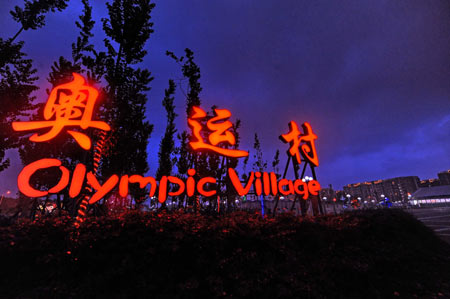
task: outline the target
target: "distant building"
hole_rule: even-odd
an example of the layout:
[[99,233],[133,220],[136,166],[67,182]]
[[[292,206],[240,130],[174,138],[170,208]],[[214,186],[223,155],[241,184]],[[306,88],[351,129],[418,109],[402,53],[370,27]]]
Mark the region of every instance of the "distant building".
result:
[[450,185],[450,170],[446,170],[448,171],[443,171],[438,173],[438,178],[434,178],[426,179],[420,181],[420,187],[432,187],[437,186]]
[[448,171],[445,171],[438,173],[438,177],[441,185],[450,185],[450,170],[446,170]]
[[332,201],[332,199],[336,197],[336,194],[331,185],[330,184],[328,188],[321,188],[320,193],[320,197],[321,199],[325,199],[326,197],[326,201]]
[[432,178],[430,179],[425,179],[420,181],[420,183],[419,187],[424,188],[429,187],[440,186],[441,184],[440,179]]
[[418,176],[409,176],[407,177],[400,177],[382,180],[351,184],[344,186],[344,193],[349,194],[353,197],[359,197],[365,201],[369,201],[373,200],[377,201],[381,200],[383,196],[395,201],[408,201],[408,196],[415,192],[419,187],[420,182]]
[[450,203],[450,185],[443,185],[439,186],[420,188],[412,194],[411,203],[415,205],[418,204],[435,204]]

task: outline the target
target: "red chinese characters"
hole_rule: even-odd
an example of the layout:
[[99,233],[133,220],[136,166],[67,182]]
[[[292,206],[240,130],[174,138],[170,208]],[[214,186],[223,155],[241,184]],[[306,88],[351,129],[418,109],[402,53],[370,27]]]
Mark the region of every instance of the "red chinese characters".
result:
[[207,115],[205,111],[199,107],[193,107],[193,115],[188,119],[188,123],[192,130],[193,137],[193,141],[189,142],[189,143],[193,150],[210,150],[227,157],[233,157],[235,158],[248,156],[248,152],[237,149],[230,149],[219,147],[218,144],[224,142],[230,145],[235,145],[236,141],[235,136],[229,130],[234,125],[227,119],[232,116],[230,111],[226,109],[213,109],[216,115],[205,123],[209,132],[208,143],[204,140],[201,133],[203,128],[200,121],[206,118]]
[[289,132],[280,136],[280,139],[285,143],[290,143],[290,148],[288,152],[295,160],[299,165],[301,162],[301,154],[306,161],[311,163],[315,166],[319,166],[319,163],[314,141],[318,138],[313,132],[310,124],[306,122],[302,124],[302,126],[304,133],[301,133],[298,126],[294,120],[289,123]]
[[[41,135],[33,134],[29,139],[34,142],[41,142],[48,141],[54,138],[66,127],[78,127],[85,129],[92,127],[106,131],[110,131],[110,127],[106,122],[92,120],[94,106],[98,96],[98,91],[94,88],[86,84],[86,80],[79,74],[73,73],[74,80],[68,83],[59,85],[52,89],[43,112],[45,121],[12,122],[12,126],[15,131],[28,131],[46,128],[50,128],[49,131]],[[71,130],[66,130],[77,142],[83,149],[87,150],[91,148],[91,141],[89,137],[83,133]]]

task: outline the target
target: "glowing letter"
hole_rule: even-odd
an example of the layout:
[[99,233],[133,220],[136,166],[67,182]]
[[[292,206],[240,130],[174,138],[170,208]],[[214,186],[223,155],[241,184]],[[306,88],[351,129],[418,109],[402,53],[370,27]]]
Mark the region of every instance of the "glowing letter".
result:
[[163,176],[160,181],[159,184],[158,200],[160,203],[164,203],[166,201],[167,195],[167,176]]
[[86,168],[83,164],[79,163],[80,164],[77,164],[73,173],[72,180],[69,190],[69,195],[72,199],[80,194],[84,179],[86,172]]
[[[287,179],[281,179],[278,184],[278,188],[280,193],[283,195],[288,196],[286,195],[294,194],[294,187],[292,181]],[[284,186],[288,186],[288,190],[284,190],[283,188]]]
[[277,181],[277,177],[275,173],[273,172],[270,173],[271,187],[272,195],[275,196],[277,195],[278,191],[277,185],[278,187]]
[[[52,89],[43,112],[45,121],[13,122],[12,124],[14,131],[27,131],[45,128],[52,128],[48,132],[41,135],[35,133],[29,139],[34,142],[41,142],[48,141],[54,138],[66,127],[74,126],[82,129],[86,129],[92,127],[106,131],[110,130],[109,125],[104,122],[92,120],[94,105],[98,95],[98,91],[94,88],[86,85],[86,80],[79,74],[73,73],[74,80],[68,83],[59,85]],[[87,150],[91,148],[91,141],[88,136],[78,131],[68,130],[67,132],[74,138],[83,149]]]
[[252,172],[250,173],[250,177],[245,188],[243,188],[240,182],[239,178],[236,173],[234,169],[230,168],[228,170],[228,174],[231,181],[235,189],[241,197],[247,194],[248,194],[254,179],[254,172]]
[[188,142],[194,151],[203,149],[207,150],[211,150],[224,156],[235,157],[235,158],[248,156],[248,152],[246,151],[235,149],[228,149],[217,146],[220,143],[225,142],[231,145],[236,145],[236,140],[232,132],[228,131],[234,125],[228,120],[221,122],[217,122],[227,119],[231,116],[231,111],[224,109],[214,109],[216,116],[207,121],[206,127],[211,131],[208,138],[209,143],[206,143],[201,135],[202,126],[199,120],[205,118],[207,115],[205,111],[199,107],[193,106],[193,115],[188,119],[188,123],[192,130],[192,133],[195,141]]
[[149,195],[151,197],[153,197],[156,191],[157,186],[156,181],[153,177],[143,177],[139,175],[133,175],[129,178],[129,182],[132,183],[139,183],[140,187],[141,188],[145,188],[147,184],[150,184],[151,185]]
[[[288,152],[290,156],[295,157],[295,161],[299,164],[301,163],[300,148],[302,152],[301,153],[304,158],[315,166],[319,165],[317,153],[316,152],[314,140],[318,138],[313,132],[310,124],[306,122],[301,125],[304,131],[304,135],[300,133],[298,126],[293,120],[289,124],[290,131],[286,134],[281,135],[280,138],[284,143],[290,143],[290,148]],[[300,146],[302,141],[305,143]]]
[[127,197],[128,193],[129,186],[128,185],[129,180],[128,175],[125,175],[121,177],[119,185],[119,195],[122,197]]
[[[41,159],[30,164],[25,167],[20,173],[18,177],[18,189],[25,195],[31,197],[39,197],[47,195],[49,193],[56,193],[60,191],[66,187],[69,181],[69,172],[66,167],[61,166],[61,161],[54,159]],[[34,189],[30,186],[29,181],[31,177],[37,170],[42,169],[53,167],[59,167],[63,175],[57,185],[52,188],[48,191],[42,191]]]
[[206,197],[209,197],[214,195],[218,192],[216,190],[206,191],[204,189],[204,185],[207,183],[216,184],[216,179],[211,177],[206,177],[201,179],[200,179],[197,185],[197,191],[202,195]]
[[172,176],[170,176],[169,175],[168,180],[170,183],[177,184],[179,187],[177,191],[169,192],[168,195],[171,196],[177,196],[182,194],[185,190],[185,184],[180,178]]
[[187,195],[190,197],[194,195],[195,191],[195,181],[193,177],[194,176],[196,172],[195,169],[189,169],[188,172],[189,177],[188,178],[186,183],[187,187]]
[[113,175],[102,185],[100,185],[100,184],[95,176],[91,171],[87,175],[87,180],[90,185],[95,189],[98,191],[90,198],[89,203],[90,204],[92,204],[98,201],[102,198],[115,187],[115,185],[119,182],[119,178],[117,175]]
[[308,182],[308,189],[310,193],[310,194],[314,195],[318,195],[318,191],[319,191],[321,187],[318,181],[314,180]]
[[[306,200],[308,197],[309,196],[308,187],[306,183],[299,179],[297,179],[294,184],[294,188],[296,193],[299,195],[303,195],[303,199]],[[304,187],[303,188],[303,190],[299,189],[300,186]]]
[[266,172],[264,172],[263,175],[263,181],[264,193],[266,196],[270,194],[270,183],[269,174]]
[[255,175],[256,176],[255,183],[255,192],[259,197],[262,193],[262,185],[261,181],[260,177],[261,179],[261,174],[260,172],[256,172]]

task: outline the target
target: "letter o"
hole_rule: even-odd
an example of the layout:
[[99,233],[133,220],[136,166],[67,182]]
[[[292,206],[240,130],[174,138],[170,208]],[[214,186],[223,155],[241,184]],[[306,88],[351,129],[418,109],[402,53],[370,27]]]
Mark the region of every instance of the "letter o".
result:
[[[19,191],[25,195],[31,197],[39,197],[47,195],[49,193],[56,193],[60,191],[65,188],[68,184],[69,180],[69,172],[66,167],[61,166],[61,161],[54,159],[41,159],[30,164],[24,167],[18,176],[17,182]],[[29,181],[31,177],[36,171],[42,169],[49,168],[52,167],[59,167],[62,173],[61,177],[57,185],[56,185],[47,191],[43,191],[37,190],[30,186]]]

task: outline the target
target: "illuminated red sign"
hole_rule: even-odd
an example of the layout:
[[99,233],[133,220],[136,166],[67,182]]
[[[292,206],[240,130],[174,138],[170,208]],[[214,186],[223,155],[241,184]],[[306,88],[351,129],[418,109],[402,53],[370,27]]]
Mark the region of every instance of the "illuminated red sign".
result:
[[221,155],[235,158],[248,156],[248,152],[243,150],[222,148],[216,145],[223,142],[229,145],[236,145],[236,140],[234,134],[229,131],[233,124],[227,119],[232,116],[230,111],[226,109],[214,109],[216,116],[208,120],[206,124],[209,133],[208,139],[209,143],[205,142],[201,134],[203,128],[199,120],[206,118],[207,115],[205,111],[199,107],[193,107],[193,115],[188,119],[188,123],[192,130],[193,136],[195,140],[189,143],[193,150],[211,150]]
[[255,194],[259,196],[263,194],[266,195],[276,195],[279,193],[285,196],[292,195],[301,195],[306,200],[310,194],[313,195],[318,195],[318,191],[320,190],[320,185],[317,181],[313,180],[306,182],[300,179],[293,181],[284,178],[278,181],[274,172],[269,173],[265,172],[262,173],[258,172],[251,172],[248,180],[244,187],[242,186],[238,176],[233,168],[228,168],[228,174],[234,188],[240,196],[244,196],[248,194],[253,184],[254,186]]
[[[316,151],[314,140],[318,138],[313,132],[310,124],[306,122],[302,124],[303,132],[305,133],[301,134],[298,125],[294,120],[289,123],[289,132],[280,136],[281,140],[286,143],[290,143],[290,148],[288,152],[291,156],[295,158],[295,160],[299,165],[301,162],[301,155],[309,162],[316,166],[320,165],[319,164],[318,157]],[[300,143],[305,142],[302,144]]]
[[[94,159],[94,170],[89,172],[84,164],[77,164],[72,174],[58,159],[42,159],[25,166],[18,176],[18,189],[25,195],[31,197],[40,197],[60,192],[68,187],[68,193],[71,198],[75,198],[81,193],[83,185],[89,186],[87,195],[93,188],[93,194],[90,198],[86,195],[82,205],[92,204],[103,198],[116,187],[121,197],[128,197],[130,184],[138,184],[140,188],[150,187],[149,192],[150,197],[157,195],[159,202],[164,203],[168,196],[178,196],[184,194],[188,196],[200,195],[206,197],[219,196],[215,177],[196,178],[196,169],[189,169],[187,179],[182,179],[175,176],[163,176],[158,183],[152,176],[130,175],[112,175],[103,182],[99,182],[95,174],[100,161],[101,154],[97,153]],[[13,129],[17,131],[30,131],[51,128],[48,132],[41,134],[35,133],[29,139],[34,142],[40,142],[49,141],[56,137],[67,127],[77,127],[83,130],[91,127],[106,131],[110,131],[110,126],[106,122],[92,120],[94,106],[98,96],[98,91],[94,88],[87,85],[85,80],[81,75],[74,73],[72,82],[56,86],[51,92],[43,112],[45,121],[12,122]],[[232,114],[228,109],[214,109],[214,114],[211,118],[201,107],[193,107],[193,113],[188,119],[188,123],[192,131],[192,140],[188,143],[194,151],[208,150],[223,156],[236,158],[249,156],[249,152],[231,147],[236,146],[236,137],[231,130],[233,125],[229,120]],[[241,197],[253,192],[258,196],[265,195],[297,195],[306,200],[310,195],[317,195],[321,185],[315,180],[306,182],[300,179],[292,180],[284,178],[279,180],[274,172],[250,172],[247,181],[242,184],[234,168],[228,168],[228,175],[231,185]],[[289,124],[290,131],[280,136],[283,142],[290,143],[289,155],[293,157],[297,163],[301,163],[301,157],[315,166],[319,165],[318,159],[314,142],[317,138],[308,122],[302,125],[304,133],[301,133],[296,123],[292,120]],[[38,190],[29,184],[33,174],[41,169],[54,168],[61,173],[58,183],[47,191]],[[78,131],[66,130],[85,151],[91,148],[91,140],[87,135]]]
[[[12,126],[15,131],[31,131],[50,127],[49,131],[41,135],[33,134],[29,139],[34,142],[41,142],[48,141],[54,138],[66,127],[78,127],[85,129],[92,127],[106,131],[110,131],[110,126],[105,122],[92,120],[94,106],[98,96],[98,91],[94,88],[87,85],[85,79],[79,74],[73,73],[74,80],[68,83],[59,85],[52,89],[43,112],[45,121],[12,122]],[[91,148],[91,141],[89,137],[83,133],[71,130],[66,130],[78,143],[83,149],[87,150]]]
[[[193,196],[197,194],[207,197],[213,196],[217,194],[217,190],[208,190],[217,183],[215,178],[211,177],[206,177],[202,178],[197,181],[193,178],[196,172],[193,168],[188,170],[188,178],[184,181],[178,177],[170,176],[163,176],[158,183],[152,176],[144,177],[140,175],[124,175],[120,177],[116,175],[112,175],[102,185],[91,171],[86,173],[86,167],[81,163],[77,165],[70,181],[70,171],[65,167],[61,165],[61,161],[54,159],[41,159],[26,166],[20,173],[18,177],[18,189],[25,195],[31,197],[39,197],[54,193],[59,193],[70,184],[69,189],[69,195],[73,198],[79,195],[85,179],[95,192],[88,203],[93,204],[102,198],[117,186],[119,187],[119,196],[126,197],[128,194],[129,183],[138,184],[140,188],[144,188],[148,185],[150,185],[149,197],[154,197],[158,188],[158,201],[162,203],[166,201],[167,196],[177,196],[184,193],[188,196]],[[301,195],[303,199],[307,199],[309,195],[317,195],[321,185],[315,180],[305,182],[299,179],[294,181],[286,179],[277,180],[275,173],[257,172],[251,172],[248,181],[243,187],[238,176],[233,168],[228,168],[228,175],[236,192],[241,196],[247,195],[253,185],[256,194],[275,195],[279,193],[283,195]],[[40,170],[52,167],[58,167],[61,174],[58,184],[46,191],[36,190],[30,184],[30,179],[33,174]],[[168,187],[170,183],[177,190],[173,191],[168,191],[173,189]],[[209,188],[205,188],[208,183]]]

